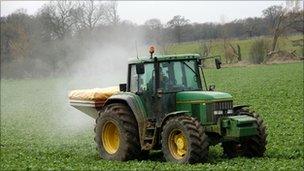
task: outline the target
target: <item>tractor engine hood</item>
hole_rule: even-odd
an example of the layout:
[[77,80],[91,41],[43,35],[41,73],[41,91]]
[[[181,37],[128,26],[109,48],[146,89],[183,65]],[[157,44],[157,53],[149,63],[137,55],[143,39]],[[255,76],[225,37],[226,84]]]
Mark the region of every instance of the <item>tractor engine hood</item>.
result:
[[209,91],[184,91],[176,93],[176,102],[179,103],[189,102],[191,103],[196,102],[200,103],[212,101],[221,101],[232,100],[232,96],[230,94],[221,92]]

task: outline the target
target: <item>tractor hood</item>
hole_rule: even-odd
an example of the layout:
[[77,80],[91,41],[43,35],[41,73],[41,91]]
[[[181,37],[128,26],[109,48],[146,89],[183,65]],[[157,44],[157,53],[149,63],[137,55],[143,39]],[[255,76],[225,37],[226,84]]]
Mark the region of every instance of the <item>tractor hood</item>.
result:
[[232,100],[232,96],[230,94],[221,92],[209,91],[184,91],[182,92],[178,92],[176,95],[176,99],[177,103],[184,102],[200,102],[213,101]]

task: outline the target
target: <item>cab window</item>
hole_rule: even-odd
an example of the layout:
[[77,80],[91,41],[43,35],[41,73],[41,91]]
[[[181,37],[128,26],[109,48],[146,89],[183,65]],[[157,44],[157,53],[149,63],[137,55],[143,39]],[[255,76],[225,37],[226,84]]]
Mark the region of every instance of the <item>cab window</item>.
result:
[[151,93],[154,89],[155,84],[154,82],[154,78],[155,74],[154,71],[154,67],[153,63],[148,63],[150,64],[145,64],[145,73],[143,74],[138,75],[136,72],[136,65],[132,65],[131,67],[130,82],[130,91],[133,92],[140,92],[151,91]]
[[198,71],[196,68],[196,61],[192,60],[188,61],[174,61],[162,62],[160,65],[160,88],[161,88],[166,92],[188,90],[197,90],[200,88],[199,75]]

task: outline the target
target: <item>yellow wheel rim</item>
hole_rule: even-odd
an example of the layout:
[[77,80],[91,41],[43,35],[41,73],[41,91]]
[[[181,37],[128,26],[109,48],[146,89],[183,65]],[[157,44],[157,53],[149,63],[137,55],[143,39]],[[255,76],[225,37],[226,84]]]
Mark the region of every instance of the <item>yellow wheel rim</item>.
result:
[[116,124],[110,121],[108,121],[104,126],[102,133],[102,141],[104,149],[110,154],[112,154],[116,153],[119,148],[120,140],[120,133],[118,128]]
[[168,143],[169,149],[172,155],[175,159],[181,159],[186,155],[187,151],[187,142],[186,138],[182,132],[183,131],[177,130],[173,130],[170,134]]

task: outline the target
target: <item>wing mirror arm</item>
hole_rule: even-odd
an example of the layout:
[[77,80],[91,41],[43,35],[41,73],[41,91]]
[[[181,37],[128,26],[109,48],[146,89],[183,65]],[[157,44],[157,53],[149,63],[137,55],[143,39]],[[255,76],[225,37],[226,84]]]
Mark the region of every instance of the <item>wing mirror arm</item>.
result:
[[204,85],[207,91],[207,85],[205,77],[203,70],[203,66],[201,65],[199,65],[199,69],[202,71],[200,71],[202,75],[202,76],[201,80],[202,78],[204,82]]

